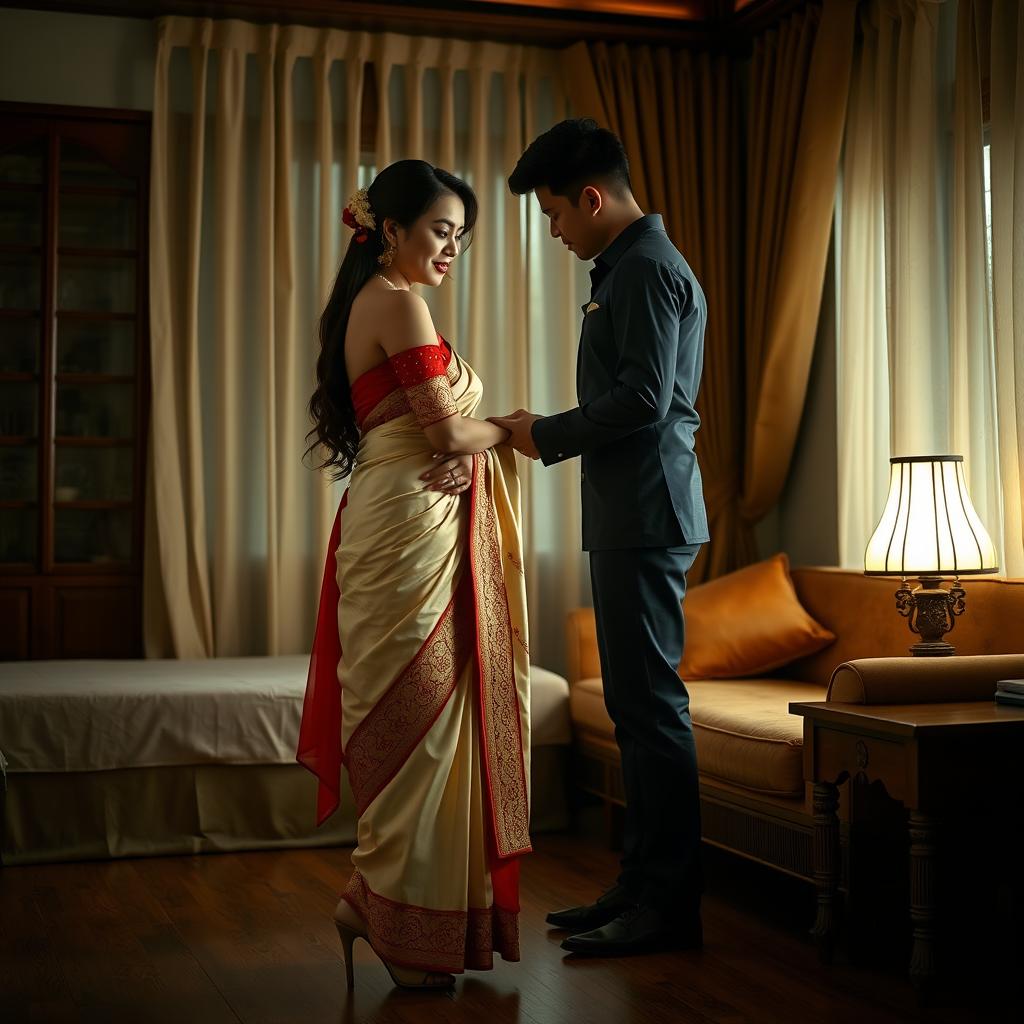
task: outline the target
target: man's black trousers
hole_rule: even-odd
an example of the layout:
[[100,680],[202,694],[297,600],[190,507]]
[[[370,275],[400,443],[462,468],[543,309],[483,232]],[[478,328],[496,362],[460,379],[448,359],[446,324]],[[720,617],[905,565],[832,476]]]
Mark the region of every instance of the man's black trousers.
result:
[[678,673],[684,642],[683,602],[687,574],[701,545],[592,551],[589,558],[605,701],[620,751],[626,802],[624,848],[619,882],[638,903],[684,913],[699,904],[702,881],[699,856],[700,816],[696,755],[686,688]]

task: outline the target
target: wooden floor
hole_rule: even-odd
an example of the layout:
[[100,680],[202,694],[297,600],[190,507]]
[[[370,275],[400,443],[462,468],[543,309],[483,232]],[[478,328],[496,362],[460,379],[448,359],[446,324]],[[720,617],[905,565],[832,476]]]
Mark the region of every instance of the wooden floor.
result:
[[657,1024],[758,1022],[880,1024],[912,1020],[944,1022],[1021,1019],[1012,1014],[979,1009],[980,997],[970,989],[943,1007],[920,1012],[900,972],[855,967],[841,959],[831,967],[821,967],[805,934],[814,908],[809,887],[709,850],[704,950],[613,960],[574,961],[559,950],[560,935],[544,926],[546,910],[592,899],[615,875],[616,857],[595,840],[543,835],[522,871],[522,962],[461,977],[453,994],[397,992],[365,943],[357,943],[356,992],[346,992],[338,938],[329,917],[349,872],[348,850],[332,849],[154,858],[0,869],[0,1023],[17,1024],[34,1021],[151,1024],[318,1024],[322,1022],[525,1024]]

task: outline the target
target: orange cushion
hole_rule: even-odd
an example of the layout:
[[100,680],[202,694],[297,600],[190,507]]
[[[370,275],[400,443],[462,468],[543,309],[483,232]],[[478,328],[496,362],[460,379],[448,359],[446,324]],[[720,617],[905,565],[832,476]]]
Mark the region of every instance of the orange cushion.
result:
[[686,628],[685,649],[679,672],[683,678],[710,679],[756,676],[818,651],[834,641],[836,636],[812,618],[799,603],[790,575],[787,555],[780,553],[766,560],[696,586],[686,594],[684,605]]

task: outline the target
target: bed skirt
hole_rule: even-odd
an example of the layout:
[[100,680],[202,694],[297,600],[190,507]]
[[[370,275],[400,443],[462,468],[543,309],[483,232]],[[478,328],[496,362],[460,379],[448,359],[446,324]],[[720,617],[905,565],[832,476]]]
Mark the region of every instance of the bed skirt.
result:
[[[5,793],[0,789],[3,810],[0,855],[5,865],[98,859],[323,846],[352,846],[355,842],[355,810],[347,780],[343,783],[341,807],[319,828],[315,827],[316,779],[298,764],[211,764],[130,768],[88,772],[8,772]],[[565,747],[553,746],[534,749],[532,831],[544,831],[567,827]]]

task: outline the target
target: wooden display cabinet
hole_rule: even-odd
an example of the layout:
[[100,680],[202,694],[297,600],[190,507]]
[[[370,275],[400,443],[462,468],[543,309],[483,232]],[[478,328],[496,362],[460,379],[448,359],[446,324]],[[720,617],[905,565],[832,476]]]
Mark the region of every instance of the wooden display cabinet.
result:
[[0,659],[118,657],[141,656],[141,603],[146,430],[148,418],[148,298],[147,245],[150,115],[145,113],[0,103]]

